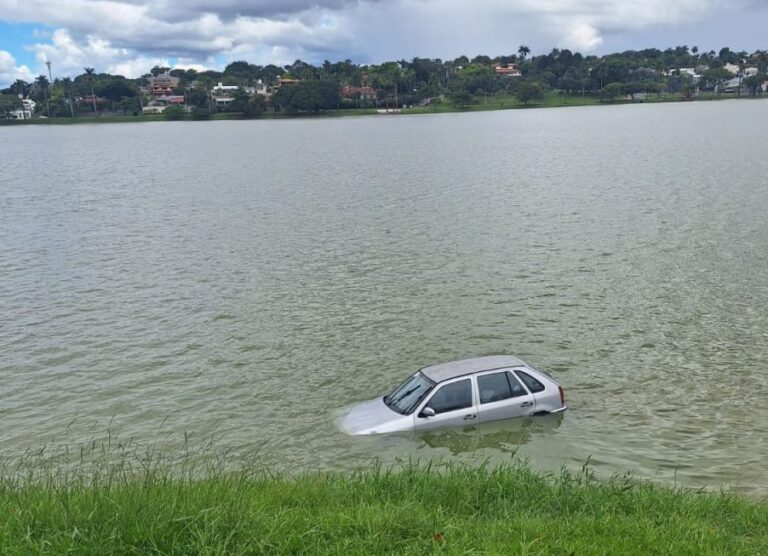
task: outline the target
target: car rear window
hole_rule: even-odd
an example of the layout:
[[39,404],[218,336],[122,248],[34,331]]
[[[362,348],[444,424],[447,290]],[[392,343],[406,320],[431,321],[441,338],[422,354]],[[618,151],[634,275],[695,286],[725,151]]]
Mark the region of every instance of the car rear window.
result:
[[520,382],[511,372],[507,372],[507,377],[509,381],[512,393],[512,397],[526,396],[528,393]]
[[532,393],[536,393],[541,392],[545,390],[545,386],[539,381],[535,378],[527,373],[523,371],[515,371],[515,373],[525,384]]

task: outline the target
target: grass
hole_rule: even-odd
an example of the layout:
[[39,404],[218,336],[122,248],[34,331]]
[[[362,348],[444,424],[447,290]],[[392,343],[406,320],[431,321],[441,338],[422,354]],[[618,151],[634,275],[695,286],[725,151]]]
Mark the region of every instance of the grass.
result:
[[5,554],[419,554],[432,553],[543,554],[768,554],[768,503],[731,493],[696,492],[633,481],[629,476],[597,481],[586,466],[580,473],[538,474],[519,461],[498,468],[408,462],[396,470],[379,466],[349,474],[313,473],[290,477],[249,463],[234,471],[222,456],[166,458],[121,445],[118,457],[82,456],[66,465],[61,458],[44,458],[39,455],[5,463],[0,469],[0,553]]

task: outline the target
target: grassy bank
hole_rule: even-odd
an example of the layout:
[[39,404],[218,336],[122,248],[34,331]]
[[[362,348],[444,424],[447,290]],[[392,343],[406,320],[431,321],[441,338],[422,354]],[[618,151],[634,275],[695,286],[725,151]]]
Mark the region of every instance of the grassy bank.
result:
[[149,554],[292,554],[307,553],[366,554],[485,553],[508,554],[763,554],[768,550],[768,503],[731,494],[690,492],[620,479],[605,482],[593,479],[588,472],[545,477],[520,464],[495,469],[440,466],[408,466],[395,472],[378,468],[353,474],[310,474],[292,478],[268,473],[208,471],[204,477],[164,472],[162,466],[114,467],[109,470],[54,474],[30,483],[6,471],[0,483],[0,554]]

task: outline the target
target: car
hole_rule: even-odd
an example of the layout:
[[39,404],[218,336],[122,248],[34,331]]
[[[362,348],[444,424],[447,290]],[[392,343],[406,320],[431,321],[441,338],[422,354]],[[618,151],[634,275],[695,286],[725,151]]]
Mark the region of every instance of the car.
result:
[[559,413],[566,410],[563,388],[553,377],[513,356],[505,355],[493,355],[438,364],[424,367],[412,375],[390,394],[352,407],[341,422],[341,429],[349,435],[360,435],[429,430],[454,426],[464,426],[480,423],[533,415]]

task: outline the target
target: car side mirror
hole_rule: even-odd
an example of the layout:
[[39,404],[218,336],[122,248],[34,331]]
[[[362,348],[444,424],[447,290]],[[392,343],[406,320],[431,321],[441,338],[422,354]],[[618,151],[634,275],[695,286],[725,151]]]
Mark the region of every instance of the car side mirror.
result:
[[432,417],[436,414],[434,410],[430,407],[425,407],[421,412],[419,416],[422,417],[426,418],[428,417]]

